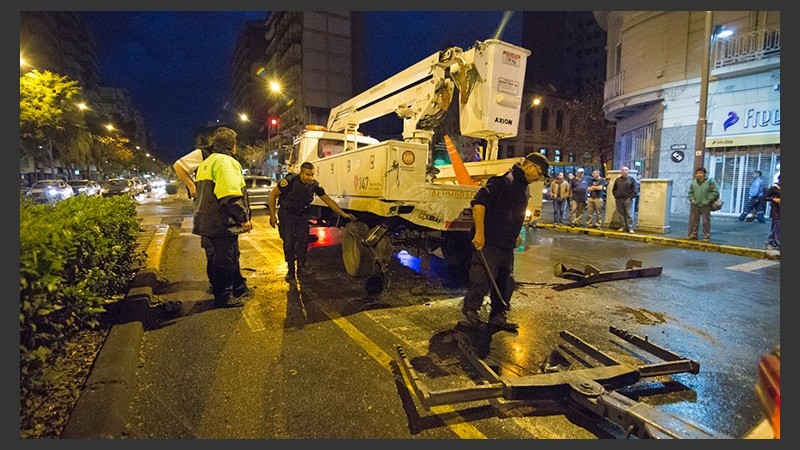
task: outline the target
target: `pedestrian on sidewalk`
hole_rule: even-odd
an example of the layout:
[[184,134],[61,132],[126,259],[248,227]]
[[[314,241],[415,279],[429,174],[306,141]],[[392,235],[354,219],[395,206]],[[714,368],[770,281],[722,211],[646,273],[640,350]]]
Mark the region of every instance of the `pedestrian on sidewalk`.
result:
[[587,189],[588,193],[587,208],[587,226],[600,229],[603,221],[602,213],[604,202],[603,195],[606,189],[607,181],[606,179],[601,177],[599,170],[593,170],[592,177],[589,181],[589,185]]
[[757,219],[759,223],[765,223],[766,221],[764,216],[766,207],[765,194],[765,183],[760,170],[755,170],[753,173],[753,178],[750,185],[748,193],[748,201],[742,212],[739,216],[739,221],[745,221],[750,214],[752,214],[752,218]]
[[612,188],[612,193],[615,199],[616,213],[622,226],[616,230],[630,233],[634,233],[634,226],[632,222],[632,217],[631,213],[633,201],[637,194],[638,188],[638,183],[633,177],[629,176],[629,167],[623,166],[620,170],[620,176],[614,180]]
[[350,220],[356,220],[355,216],[342,210],[326,193],[324,189],[314,177],[314,165],[309,162],[303,162],[300,167],[300,173],[296,175],[291,173],[281,180],[277,187],[272,190],[269,197],[270,224],[274,229],[277,225],[283,244],[284,256],[289,268],[284,280],[291,281],[298,276],[310,275],[310,270],[306,263],[310,229],[309,222],[310,217],[308,209],[315,194],[337,214]]
[[584,177],[584,168],[578,168],[574,177],[570,181],[571,198],[570,201],[570,225],[573,227],[582,225],[585,210],[587,202],[587,196],[589,184],[588,178]]
[[[491,177],[476,193],[471,203],[473,210],[472,244],[475,249],[470,263],[469,276],[469,287],[463,301],[462,312],[470,325],[477,326],[483,325],[478,313],[486,293],[490,293],[490,307],[489,324],[506,331],[516,331],[519,325],[509,321],[507,315],[515,285],[513,277],[514,249],[522,244],[522,239],[520,234],[530,196],[529,185],[543,178],[548,171],[549,162],[545,156],[539,153],[529,153],[522,162],[515,164],[504,174]],[[491,224],[487,232],[485,224]]]
[[771,228],[766,245],[768,249],[779,249],[780,243],[780,175],[778,175],[777,180],[774,185],[769,188],[766,195],[766,199],[770,202],[770,210]]
[[565,209],[568,208],[569,200],[571,197],[569,182],[564,180],[564,176],[563,172],[559,172],[556,176],[555,180],[551,183],[549,192],[553,205],[553,224],[562,224],[565,220]]
[[251,232],[250,211],[241,164],[232,156],[236,154],[236,132],[229,128],[221,127],[215,131],[213,138],[213,151],[199,166],[197,170],[196,186],[197,198],[194,205],[193,233],[207,239],[211,247],[211,275],[212,292],[217,307],[238,307],[244,305],[244,299],[250,291],[240,269],[240,254],[238,242],[239,234]]
[[688,193],[688,197],[690,204],[689,226],[687,239],[693,240],[697,240],[701,217],[703,222],[703,241],[710,242],[711,225],[710,220],[711,204],[719,198],[719,191],[715,180],[707,178],[707,170],[703,167],[698,167],[695,171],[695,177],[690,185]]

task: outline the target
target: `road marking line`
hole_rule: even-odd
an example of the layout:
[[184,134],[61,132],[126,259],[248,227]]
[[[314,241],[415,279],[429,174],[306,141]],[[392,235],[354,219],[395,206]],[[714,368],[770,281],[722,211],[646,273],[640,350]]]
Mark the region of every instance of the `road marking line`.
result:
[[[329,309],[324,305],[318,303],[316,304],[331,320],[335,324],[360,346],[383,367],[391,371],[390,367],[391,357],[346,319],[341,316],[335,311]],[[447,405],[430,407],[430,411],[435,414],[450,427],[452,431],[462,439],[488,439],[485,435],[474,426],[468,423],[455,421],[455,417],[459,417],[463,418],[455,409]],[[404,383],[409,392],[413,392],[413,389],[404,378]]]
[[[383,367],[391,372],[390,363],[393,359],[376,344],[359,330],[349,321],[335,311],[331,310],[321,303],[315,303],[328,318]],[[463,422],[463,417],[452,406],[445,405],[430,407],[430,411],[436,415],[461,439],[488,439],[486,435],[471,424]],[[268,255],[267,251],[253,239],[246,234],[241,237],[266,258]],[[271,240],[263,241],[272,249],[282,251],[282,246],[278,246]],[[409,392],[413,392],[413,389],[404,378],[404,383]]]
[[752,272],[764,268],[773,266],[779,264],[779,262],[773,261],[762,260],[754,261],[733,266],[727,267],[727,269],[739,271],[744,272]]

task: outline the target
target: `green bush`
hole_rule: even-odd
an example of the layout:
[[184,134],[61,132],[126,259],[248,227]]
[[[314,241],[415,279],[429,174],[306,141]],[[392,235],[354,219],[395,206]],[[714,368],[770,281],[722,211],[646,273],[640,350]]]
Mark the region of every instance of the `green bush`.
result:
[[20,363],[22,392],[41,383],[39,369],[63,340],[81,329],[96,327],[107,303],[123,295],[137,269],[144,263],[145,255],[141,250],[137,250],[140,230],[136,212],[136,202],[129,197],[117,196],[108,198],[78,196],[53,204],[33,204],[26,200],[20,202]]

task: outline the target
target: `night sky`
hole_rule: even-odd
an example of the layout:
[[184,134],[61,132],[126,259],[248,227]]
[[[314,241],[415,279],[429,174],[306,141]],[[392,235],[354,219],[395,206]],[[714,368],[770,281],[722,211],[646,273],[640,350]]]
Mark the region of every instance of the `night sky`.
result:
[[[193,149],[193,133],[198,127],[218,118],[225,118],[225,104],[231,101],[231,82],[230,63],[236,39],[246,21],[266,19],[266,11],[184,12],[113,12],[81,12],[96,42],[97,62],[102,85],[129,89],[135,107],[141,112],[155,144],[155,154],[169,163]],[[457,45],[466,50],[476,41],[492,38],[503,20],[503,11],[481,12],[394,12],[366,12],[366,60],[369,67],[366,82],[371,86],[446,46]],[[501,37],[505,41],[519,46],[521,41],[521,14],[514,14]]]

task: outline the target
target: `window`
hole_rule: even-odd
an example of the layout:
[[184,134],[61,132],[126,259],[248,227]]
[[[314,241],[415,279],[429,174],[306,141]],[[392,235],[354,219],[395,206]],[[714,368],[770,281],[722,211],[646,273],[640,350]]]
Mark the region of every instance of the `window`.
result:
[[548,131],[549,125],[549,108],[543,106],[542,111],[541,122],[540,127],[540,131],[544,132]]
[[619,75],[621,72],[621,56],[622,52],[621,47],[622,43],[618,43],[615,49],[615,58],[614,75]]
[[556,131],[561,132],[563,128],[564,114],[562,110],[557,110],[556,115]]
[[556,149],[555,151],[554,149],[554,154],[553,161],[556,162],[561,162],[562,160],[562,153],[560,149]]
[[525,117],[525,130],[530,132],[533,128],[533,110],[529,108],[526,112]]
[[657,157],[654,147],[653,137],[655,130],[655,124],[651,124],[646,126],[636,129],[622,135],[619,146],[618,154],[615,155],[614,162],[616,169],[626,166],[633,170],[637,170],[639,178],[652,178],[657,172]]

